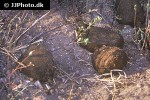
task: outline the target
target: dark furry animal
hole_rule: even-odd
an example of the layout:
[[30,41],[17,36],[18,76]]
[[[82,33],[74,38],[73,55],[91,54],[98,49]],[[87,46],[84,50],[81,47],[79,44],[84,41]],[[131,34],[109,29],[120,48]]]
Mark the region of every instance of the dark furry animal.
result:
[[117,47],[104,46],[102,47],[101,48],[96,50],[92,56],[92,62],[95,69],[97,71],[101,74],[108,73],[111,71],[109,70],[118,69],[123,69],[126,65],[129,59],[128,59],[127,55],[124,50]]
[[[121,34],[118,34],[118,33],[107,28],[104,28],[93,26],[92,25],[90,29],[86,31],[86,34],[82,37],[84,38],[88,38],[89,40],[90,41],[86,44],[82,43],[79,43],[81,47],[93,53],[95,50],[103,46],[103,45],[110,46],[115,46],[121,48],[123,48],[124,44],[124,40]],[[77,32],[78,34],[82,34],[84,33],[80,33],[78,29],[77,28]]]
[[[31,77],[35,80],[38,80],[42,82],[47,82],[45,81],[52,80],[53,78],[53,77],[55,70],[54,65],[55,67],[55,63],[54,63],[52,54],[49,52],[44,44],[34,44],[30,46],[29,46],[25,52],[23,53],[19,59],[20,62],[24,61],[23,62],[23,64],[27,66],[26,68],[21,69],[20,73],[21,72],[25,74],[30,77]],[[33,65],[32,67],[32,65],[28,66],[31,62]],[[32,55],[29,56],[29,52],[30,54],[32,51]]]

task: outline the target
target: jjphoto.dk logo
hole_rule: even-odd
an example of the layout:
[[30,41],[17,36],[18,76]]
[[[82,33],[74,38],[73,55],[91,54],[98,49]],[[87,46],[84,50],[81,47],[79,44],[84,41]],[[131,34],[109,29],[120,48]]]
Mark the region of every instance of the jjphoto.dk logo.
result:
[[9,3],[4,3],[4,7],[7,8],[9,7]]
[[15,8],[19,7],[17,8],[22,7],[20,8],[25,7],[30,7],[31,8],[36,7],[40,8],[44,7],[44,4],[40,2],[39,2],[36,4],[29,3],[25,4],[21,2],[19,3],[9,3],[11,4],[7,3],[4,3],[4,7],[6,8],[10,7]]
[[51,0],[23,0],[25,1],[17,0],[0,0],[0,10],[50,10],[51,7],[49,6],[51,6],[50,1]]

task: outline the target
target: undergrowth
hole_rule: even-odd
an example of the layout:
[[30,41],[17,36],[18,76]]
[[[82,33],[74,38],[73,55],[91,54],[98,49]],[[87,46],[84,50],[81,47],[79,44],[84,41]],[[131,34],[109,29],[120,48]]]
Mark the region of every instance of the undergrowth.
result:
[[[0,41],[0,52],[4,54],[7,58],[7,59],[11,59],[14,62],[24,67],[16,67],[16,69],[13,69],[13,70],[8,78],[7,73],[6,76],[7,77],[9,81],[9,77],[12,76],[11,74],[14,74],[16,71],[21,69],[22,68],[29,67],[21,62],[18,62],[18,58],[15,54],[21,50],[26,48],[32,44],[37,43],[43,41],[42,39],[35,41],[33,40],[38,36],[33,37],[31,41],[26,44],[18,44],[18,42],[23,36],[27,34],[29,30],[37,24],[40,20],[46,16],[49,12],[37,19],[33,19],[31,16],[29,19],[29,13],[25,11],[21,13],[19,13],[13,18],[9,21],[7,25],[6,25],[2,22],[2,18],[0,21],[0,36],[1,34]],[[115,98],[117,93],[120,88],[120,87],[117,86],[125,87],[126,85],[126,81],[127,77],[124,71],[120,70],[112,70],[111,72],[106,74],[100,75],[95,75],[94,77],[90,78],[84,78],[88,81],[93,82],[106,82],[106,88],[109,90],[113,97],[113,99]],[[144,30],[140,28],[136,32],[138,42],[142,43],[141,49],[142,47],[142,49],[149,46],[150,46],[150,29],[149,12],[150,5],[149,4],[149,0],[147,5],[146,22],[146,26],[145,30]],[[82,43],[86,45],[90,42],[88,38],[85,38],[86,33],[90,28],[93,25],[98,22],[102,20],[102,18],[100,17],[96,17],[95,19],[88,23],[86,27],[82,25],[79,27],[78,28],[78,33],[76,33],[77,41],[77,43]],[[17,96],[23,92],[28,86],[26,86],[20,91],[18,91],[17,88],[15,88],[13,89],[19,93],[16,95]],[[32,21],[33,22],[30,26],[26,27],[24,27],[25,25],[28,21]],[[118,77],[114,77],[113,74],[114,71],[118,71],[119,75]],[[111,91],[108,87],[108,83],[109,85],[110,83],[113,88]],[[106,79],[102,77],[108,76],[112,77],[110,79]],[[70,96],[72,92],[72,88],[70,91]],[[68,97],[69,99],[70,100],[71,97]],[[139,36],[140,38],[140,39],[138,38]],[[119,74],[121,73],[123,73],[123,74]],[[10,83],[9,85],[11,85]],[[73,86],[72,87],[73,89]]]
[[[24,63],[18,61],[18,56],[19,52],[24,49],[31,45],[31,44],[38,43],[42,41],[43,41],[43,39],[39,39],[37,40],[35,39],[39,36],[38,35],[33,37],[32,38],[31,40],[25,43],[19,42],[19,41],[23,39],[23,37],[27,35],[29,30],[37,24],[40,20],[46,16],[49,12],[46,13],[42,16],[38,18],[36,18],[33,16],[33,12],[32,15],[30,11],[20,11],[20,12],[16,14],[13,18],[7,18],[10,19],[8,22],[3,22],[3,19],[0,19],[0,36],[1,34],[0,41],[0,53],[1,53],[5,56],[7,65],[5,66],[4,66],[7,72],[10,72],[8,73],[4,72],[5,74],[6,83],[5,81],[5,87],[7,87],[7,90],[11,90],[8,92],[13,93],[10,91],[13,91],[13,88],[11,88],[13,84],[13,81],[11,79],[15,73],[17,71],[23,68],[25,68],[29,66],[27,65],[22,64]],[[24,91],[20,91],[20,93],[17,89],[18,93],[17,95],[9,94],[8,95],[9,99],[13,99],[14,98]],[[14,63],[17,63],[18,65],[17,67],[13,68],[11,65]],[[26,24],[30,22],[32,24],[26,25]],[[29,54],[24,60],[29,56],[33,54]],[[8,64],[11,63],[13,63],[12,64]],[[21,67],[19,66],[20,64],[21,66]]]
[[91,41],[88,40],[90,39],[85,36],[87,35],[89,28],[90,30],[91,26],[95,25],[96,23],[101,21],[103,19],[101,17],[97,16],[96,18],[87,24],[83,21],[82,23],[81,21],[81,26],[78,27],[76,34],[77,39],[77,43],[80,43],[86,45]]
[[[135,26],[135,30],[137,30],[135,32],[138,44],[140,44],[140,48],[138,49],[142,50],[149,49],[150,51],[150,23],[149,19],[150,5],[150,1],[148,0],[148,2],[146,6],[146,15],[145,26],[144,24],[145,27],[136,28]],[[136,6],[135,8],[135,13],[136,11]],[[135,14],[135,19],[136,17],[136,12]],[[136,22],[136,19],[135,20]]]

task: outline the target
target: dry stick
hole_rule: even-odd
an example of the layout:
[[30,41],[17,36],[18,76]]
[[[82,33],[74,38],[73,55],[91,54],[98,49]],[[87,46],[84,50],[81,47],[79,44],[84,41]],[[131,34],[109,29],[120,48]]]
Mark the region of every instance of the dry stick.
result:
[[[28,14],[29,13],[24,13],[26,12],[25,10],[20,18],[19,16],[17,17],[19,21],[18,25],[18,29],[16,26],[15,33],[16,33],[18,34],[14,35],[13,41],[9,43],[12,43],[14,40],[20,33],[21,35],[20,31],[21,33],[22,27],[19,26],[23,23],[24,23],[25,20]],[[17,26],[17,23],[16,24]],[[16,36],[16,37],[15,37],[15,36]]]
[[146,15],[146,25],[148,28],[149,24],[148,22],[150,21],[148,21],[149,19],[149,8],[148,7],[150,3],[150,1],[148,0],[147,8]]
[[[18,48],[18,46],[12,51],[15,51],[26,48],[29,46],[31,45],[29,44],[33,44],[43,41],[43,39],[40,39],[36,41],[35,40],[41,36],[44,35],[48,34],[48,32],[53,31],[57,29],[62,27],[63,26],[67,24],[63,24],[63,25],[56,27],[50,30],[40,34],[34,37],[28,44],[29,45],[19,46]],[[34,41],[35,41],[35,42],[34,43]]]
[[[15,40],[15,36],[17,36],[17,35],[21,31],[21,28],[19,28],[19,24],[16,23],[16,28],[15,28],[15,31],[13,33],[12,37],[9,39],[9,36],[10,36],[11,28],[12,27],[12,24],[15,19],[15,18],[18,18],[19,19],[18,15],[21,13],[18,13],[9,23],[8,27],[9,28],[7,33],[7,38],[6,38],[6,41],[8,41],[7,45],[8,44],[8,50],[12,46],[12,42]],[[20,31],[17,30],[20,30]],[[9,39],[9,40],[8,39]]]
[[[11,53],[11,52],[4,48],[0,48],[1,49],[0,52],[4,54],[5,54],[11,58],[13,59],[11,60],[13,60],[20,65],[24,67],[26,67],[22,62],[18,62],[17,58],[12,54]],[[4,52],[3,53],[3,51],[4,51]],[[10,78],[10,77],[9,76],[9,78]]]
[[136,20],[137,12],[137,5],[134,5],[134,12],[135,10],[134,17],[134,27],[136,38],[138,39],[136,28],[135,24]]
[[15,61],[17,61],[17,58],[16,57],[12,57],[14,56],[9,52],[11,51],[9,51],[5,48],[1,48],[0,46],[0,52],[4,54],[9,56],[10,57]]
[[[43,40],[41,40],[34,41],[38,38],[43,35],[47,34],[48,32],[53,31],[67,24],[69,23],[67,23],[65,24],[64,24],[60,26],[54,28],[50,30],[40,34],[34,37],[29,43],[29,44],[33,44],[34,42],[35,41],[35,42],[36,43],[41,41]],[[30,45],[28,45],[15,49],[18,50],[28,47]],[[39,19],[38,20],[38,21],[44,17],[47,15],[43,15],[43,17]],[[24,32],[23,36],[25,34]],[[35,21],[34,23],[36,24]],[[48,13],[49,13],[49,12],[48,11]],[[46,12],[46,14],[47,14],[47,13]],[[33,27],[33,24],[32,25]],[[19,36],[19,38],[20,38],[20,37]],[[16,40],[16,42],[17,42],[17,41]]]
[[[117,90],[116,83],[116,82],[120,83],[122,82],[119,82],[120,77],[121,79],[121,74],[119,72],[123,72],[124,74],[125,79],[126,79],[126,75],[124,71],[120,70],[111,70],[110,74],[111,76],[112,81],[114,84],[113,83],[114,88],[113,89],[113,94],[112,92],[113,95],[112,100],[115,100]],[[119,77],[116,79],[114,79],[113,75],[113,71],[118,71],[119,74]]]
[[[147,42],[147,38],[148,38],[150,34],[149,33],[148,28],[150,27],[149,24],[149,10],[148,6],[150,6],[150,1],[148,0],[147,8],[146,13],[146,25],[145,38],[146,38],[144,42]],[[147,43],[145,44],[148,45]],[[149,41],[148,42],[149,44]]]
[[[84,79],[94,82],[101,82],[99,81],[103,82],[113,82],[113,88],[114,86],[113,91],[110,91],[106,85],[106,89],[108,89],[112,95],[112,100],[114,100],[116,96],[116,94],[115,94],[117,89],[116,86],[116,82],[121,83],[121,84],[123,83],[119,81],[121,77],[121,74],[119,74],[119,76],[116,80],[113,76],[113,72],[112,74],[113,71],[119,72],[123,72],[124,77],[126,80],[126,73],[124,71],[118,69],[112,70],[111,69],[110,73],[103,74],[98,76],[98,77],[95,77],[91,79],[84,78]],[[111,80],[104,79],[100,79],[99,80],[99,76],[107,76],[110,75],[111,76]],[[97,79],[98,81],[96,81]]]
[[38,19],[34,21],[35,22],[24,31],[23,32],[20,36],[19,35],[17,39],[16,37],[16,40],[11,44],[15,44],[26,32],[30,29],[38,22],[43,18],[50,13],[50,11],[48,12]]
[[[137,5],[134,5],[134,12],[135,10],[134,17],[134,29],[136,29],[136,23],[137,11]],[[135,32],[136,32],[136,31],[135,30]]]
[[[148,5],[149,7],[149,0],[148,1],[146,14],[146,23],[145,23],[147,28],[149,28],[149,10]],[[142,51],[146,45],[147,47],[147,37],[149,37],[148,31],[146,29],[144,36],[144,40],[143,38],[144,43],[142,45]]]
[[[20,13],[20,12],[14,16],[10,21],[8,24],[9,29],[8,30],[7,34],[5,35],[4,36],[6,41],[8,41],[8,43],[11,43],[16,33],[16,31],[10,39],[9,39],[11,28],[12,24],[11,24],[14,20]],[[6,35],[7,35],[7,36],[6,37]]]
[[9,78],[18,70],[32,66],[34,66],[34,64],[32,64],[32,62],[27,65],[28,66],[22,65],[24,61],[25,61],[31,56],[34,51],[31,51],[27,57],[26,57],[20,62],[18,63],[22,63],[20,68],[20,64],[15,68],[9,76]]
[[9,29],[7,33],[7,36],[6,41],[10,41],[7,43],[11,43],[13,41],[14,37],[17,33],[14,33],[12,37],[9,39],[11,29],[13,21],[16,19],[14,18],[18,18],[17,17],[20,13],[20,12],[14,16],[10,21],[8,25]]
[[[134,12],[135,10],[134,17],[134,26],[135,34],[138,41],[137,31],[136,28],[137,28],[136,26],[136,22],[137,12],[137,5],[134,5]],[[140,32],[139,29],[138,31]]]
[[25,12],[27,11],[24,11],[21,17],[21,18],[24,22],[27,16],[29,14]]
[[147,40],[146,42],[147,38],[146,40],[147,37],[145,36],[143,40],[143,42],[141,50],[143,50],[146,45],[147,47],[147,42],[146,44]]
[[[22,21],[20,21],[20,24],[23,24],[21,23],[26,21],[25,20],[27,17],[28,13],[24,13],[27,11],[24,11],[20,19],[21,20],[22,18]],[[22,28],[21,26],[19,30],[18,29],[18,34],[21,34]],[[16,32],[17,32],[17,31],[16,30]]]
[[28,47],[33,44],[38,43],[43,41],[43,39],[40,39],[32,43],[30,43],[26,45],[22,46],[18,46],[13,49],[12,52],[16,51],[27,48]]
[[113,77],[112,71],[110,72],[112,81],[114,84],[113,83],[114,88],[113,89],[113,94],[112,92],[113,95],[112,100],[114,100],[116,96],[116,83],[114,82],[116,82],[114,78]]
[[[13,35],[11,38],[10,44],[11,43],[12,45],[13,42],[13,40],[14,42],[16,38],[20,33],[22,29],[23,28],[19,26],[21,25],[20,22],[18,23],[19,22],[15,23],[15,29],[13,33],[12,31]],[[17,18],[20,20],[21,20],[19,17]]]
[[71,100],[71,97],[74,86],[74,85],[73,83],[70,91],[69,96],[67,100]]
[[[31,63],[33,62],[29,63],[29,64],[25,66],[25,65],[20,67],[20,65],[19,65],[14,69],[12,71],[8,76],[9,78],[18,70],[32,66],[33,66],[35,65]],[[21,63],[23,63],[22,61]]]

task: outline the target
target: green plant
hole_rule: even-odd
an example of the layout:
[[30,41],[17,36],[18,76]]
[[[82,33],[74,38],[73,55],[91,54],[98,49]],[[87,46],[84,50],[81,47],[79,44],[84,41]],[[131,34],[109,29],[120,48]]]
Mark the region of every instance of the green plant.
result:
[[86,45],[91,41],[88,40],[90,39],[86,37],[88,31],[91,27],[92,26],[96,24],[96,23],[101,21],[103,19],[101,17],[97,16],[96,18],[87,24],[84,22],[82,23],[84,24],[78,27],[76,38],[77,36],[77,43],[80,43]]

